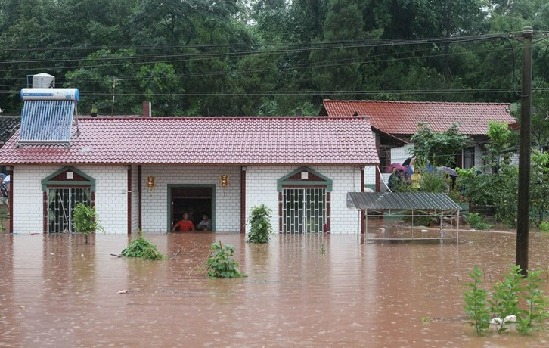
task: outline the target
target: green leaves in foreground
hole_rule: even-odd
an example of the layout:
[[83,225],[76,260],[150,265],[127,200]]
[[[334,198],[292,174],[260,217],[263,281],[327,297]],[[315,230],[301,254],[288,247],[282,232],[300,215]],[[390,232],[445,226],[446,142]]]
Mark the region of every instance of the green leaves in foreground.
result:
[[270,217],[271,212],[269,208],[263,204],[252,208],[250,220],[250,230],[247,241],[251,243],[268,243],[271,232],[272,234],[272,229],[270,221]]
[[211,250],[211,254],[207,261],[208,271],[208,277],[215,278],[236,278],[243,277],[246,276],[238,271],[239,264],[231,258],[234,254],[234,248],[231,244],[222,245],[221,241],[212,244],[210,250]]
[[478,336],[482,335],[489,329],[490,314],[487,305],[487,294],[488,292],[480,287],[482,280],[483,274],[479,267],[475,266],[473,270],[469,275],[471,277],[472,281],[465,284],[470,289],[465,292],[465,311],[469,318],[472,326],[473,325]]
[[144,239],[141,233],[139,233],[139,237],[131,242],[126,249],[122,251],[121,255],[127,257],[136,257],[151,260],[160,260],[165,258],[165,256],[157,250],[157,246]]
[[484,335],[491,325],[495,325],[496,332],[501,333],[514,326],[520,334],[527,334],[536,329],[543,329],[549,316],[547,309],[549,302],[542,290],[542,280],[540,271],[528,271],[528,277],[522,276],[520,267],[515,265],[505,276],[503,280],[495,283],[490,291],[480,288],[484,274],[477,265],[469,275],[473,281],[466,283],[468,289],[465,293],[465,310],[470,320],[470,324],[475,327],[477,335]]

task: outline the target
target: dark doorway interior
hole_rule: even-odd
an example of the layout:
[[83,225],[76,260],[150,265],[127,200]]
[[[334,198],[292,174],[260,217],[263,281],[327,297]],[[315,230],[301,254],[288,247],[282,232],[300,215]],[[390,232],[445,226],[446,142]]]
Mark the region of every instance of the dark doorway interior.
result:
[[[201,220],[203,214],[207,214],[214,223],[213,208],[213,187],[201,186],[187,186],[185,187],[171,187],[171,223],[170,228],[179,220],[180,220],[184,212],[188,213],[190,218],[196,226]],[[212,224],[212,229],[214,229],[215,224]]]

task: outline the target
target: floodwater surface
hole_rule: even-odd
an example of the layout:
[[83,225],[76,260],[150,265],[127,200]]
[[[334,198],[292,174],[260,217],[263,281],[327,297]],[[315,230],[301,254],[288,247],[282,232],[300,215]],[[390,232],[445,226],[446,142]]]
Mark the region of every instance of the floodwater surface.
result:
[[[525,337],[513,332],[498,335],[492,331],[485,337],[477,337],[465,318],[463,295],[469,274],[475,264],[484,269],[486,286],[490,286],[508,272],[515,260],[515,236],[511,233],[479,232],[461,232],[460,243],[410,244],[370,244],[353,235],[277,235],[266,245],[247,244],[241,234],[203,233],[146,235],[168,258],[162,261],[147,261],[116,256],[128,245],[129,236],[98,234],[86,245],[82,236],[60,235],[0,235],[0,346],[23,347],[353,347],[549,347],[549,331],[537,332]],[[235,258],[247,277],[238,279],[207,279],[206,261],[211,243],[218,240],[236,247]],[[530,238],[530,267],[544,271],[544,290],[548,293],[549,235],[532,234]]]

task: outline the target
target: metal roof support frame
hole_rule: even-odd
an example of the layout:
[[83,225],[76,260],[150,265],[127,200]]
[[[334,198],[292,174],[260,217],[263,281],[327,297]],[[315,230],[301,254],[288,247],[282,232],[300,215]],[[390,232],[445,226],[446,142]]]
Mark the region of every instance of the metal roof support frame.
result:
[[[390,192],[349,192],[347,195],[347,207],[365,211],[365,240],[376,241],[399,242],[421,242],[452,241],[459,242],[459,215],[460,207],[445,194],[437,193],[413,192],[398,193]],[[409,229],[410,233],[408,237],[403,237],[399,235],[393,235],[386,230],[385,219],[390,219],[396,217],[411,218],[411,226],[401,226],[401,230]],[[420,236],[415,235],[416,221],[421,216],[435,217],[439,219],[438,234],[434,234],[432,228],[421,228],[422,232]],[[383,224],[378,230],[378,236],[371,237],[370,226],[371,211],[381,212],[383,216]],[[447,236],[443,223],[444,219],[449,217],[451,222],[455,217],[455,227],[454,236]],[[417,211],[425,211],[429,212],[428,214],[418,215]],[[394,212],[400,212],[400,214],[394,214]],[[393,223],[390,227],[395,227]]]

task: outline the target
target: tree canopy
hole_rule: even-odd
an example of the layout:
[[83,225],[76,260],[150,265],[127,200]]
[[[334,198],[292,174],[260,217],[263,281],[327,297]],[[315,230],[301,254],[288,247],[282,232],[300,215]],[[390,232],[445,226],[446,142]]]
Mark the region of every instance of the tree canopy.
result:
[[[549,110],[549,38],[549,4],[543,0],[499,1],[475,0],[255,0],[163,0],[0,0],[0,107],[7,113],[18,114],[21,104],[18,95],[20,89],[27,87],[27,76],[44,72],[55,76],[57,87],[79,88],[81,96],[80,113],[87,113],[95,103],[100,114],[139,114],[143,100],[151,100],[154,116],[200,115],[204,116],[291,115],[300,110],[307,115],[316,115],[323,99],[433,100],[440,101],[519,102],[521,46],[519,35],[524,25],[532,25],[534,29],[534,121],[543,126]],[[547,149],[549,135],[546,127],[539,127],[534,137],[538,147]]]

